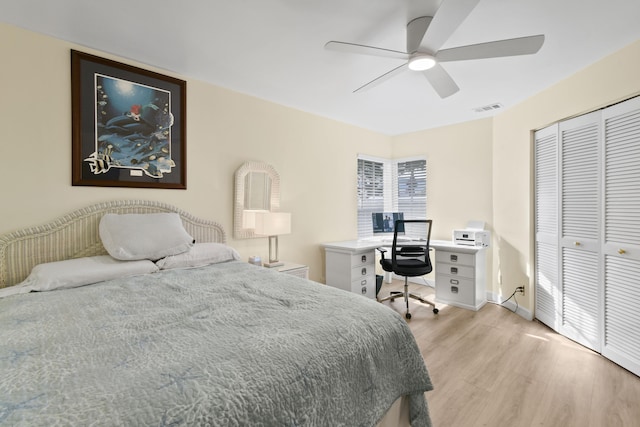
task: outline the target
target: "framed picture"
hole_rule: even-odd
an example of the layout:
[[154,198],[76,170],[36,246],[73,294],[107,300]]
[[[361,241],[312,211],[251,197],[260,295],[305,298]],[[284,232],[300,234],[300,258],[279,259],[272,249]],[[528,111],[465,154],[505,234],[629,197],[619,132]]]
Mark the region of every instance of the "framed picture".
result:
[[78,51],[71,50],[72,106],[72,185],[86,186],[137,187],[175,189],[186,189],[186,82],[178,79]]

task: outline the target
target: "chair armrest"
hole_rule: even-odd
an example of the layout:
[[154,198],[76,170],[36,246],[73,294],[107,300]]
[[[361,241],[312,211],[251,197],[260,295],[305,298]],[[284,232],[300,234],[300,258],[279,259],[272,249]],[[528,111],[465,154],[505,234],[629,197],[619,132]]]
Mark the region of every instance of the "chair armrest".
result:
[[385,253],[387,252],[387,249],[383,247],[377,247],[376,249],[381,252],[381,256],[384,260]]

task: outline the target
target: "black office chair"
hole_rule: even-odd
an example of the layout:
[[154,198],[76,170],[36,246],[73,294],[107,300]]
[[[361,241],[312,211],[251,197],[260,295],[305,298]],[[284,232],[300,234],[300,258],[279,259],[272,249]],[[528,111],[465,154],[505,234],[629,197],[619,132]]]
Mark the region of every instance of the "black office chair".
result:
[[[429,246],[432,220],[395,220],[394,235],[391,251],[391,258],[385,258],[386,248],[377,248],[381,253],[381,258],[380,263],[384,271],[391,272],[405,277],[404,292],[395,291],[391,292],[389,296],[378,300],[381,302],[388,300],[394,301],[397,298],[403,296],[406,304],[406,312],[405,317],[410,320],[411,316],[409,309],[409,298],[415,299],[421,302],[432,306],[434,315],[439,312],[435,305],[419,296],[408,291],[408,277],[412,277],[421,276],[430,273],[433,269],[429,254]],[[421,240],[403,241],[402,236],[398,238],[398,229],[404,230],[407,224],[425,224],[427,231],[425,240]]]

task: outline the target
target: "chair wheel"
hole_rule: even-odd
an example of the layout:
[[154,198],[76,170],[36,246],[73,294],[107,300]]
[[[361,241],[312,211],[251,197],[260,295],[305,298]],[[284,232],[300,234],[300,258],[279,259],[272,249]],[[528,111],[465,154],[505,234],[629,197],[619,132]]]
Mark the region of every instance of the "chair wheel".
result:
[[391,297],[390,302],[394,302],[395,298],[392,298]]
[[408,311],[405,315],[406,320],[407,319],[411,319],[411,315]]
[[434,308],[433,311],[434,314],[438,314],[439,313],[439,309],[438,308]]

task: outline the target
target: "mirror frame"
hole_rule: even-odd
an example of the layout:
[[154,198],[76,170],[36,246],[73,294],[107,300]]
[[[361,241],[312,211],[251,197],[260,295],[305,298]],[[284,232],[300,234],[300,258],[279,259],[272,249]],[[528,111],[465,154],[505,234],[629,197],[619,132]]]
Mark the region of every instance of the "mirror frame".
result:
[[243,218],[245,195],[246,195],[245,182],[246,176],[250,173],[262,172],[268,175],[271,180],[270,197],[270,211],[275,212],[279,211],[280,203],[280,180],[279,175],[275,169],[270,165],[265,163],[252,161],[246,162],[237,169],[235,173],[235,192],[234,215],[234,238],[241,239],[264,237],[255,235],[253,228],[243,228]]

